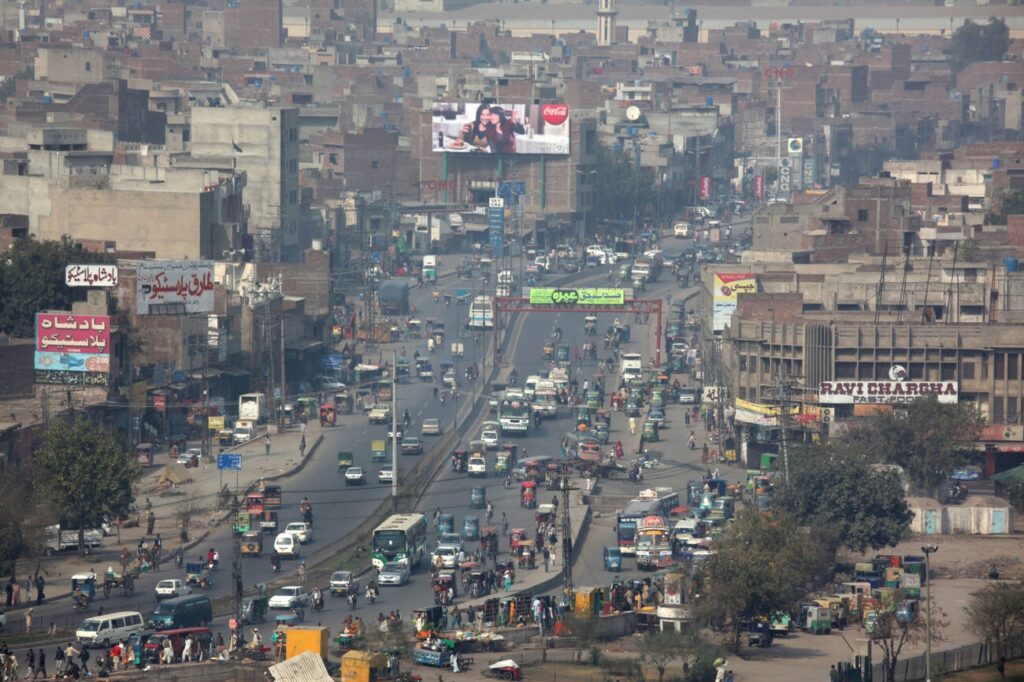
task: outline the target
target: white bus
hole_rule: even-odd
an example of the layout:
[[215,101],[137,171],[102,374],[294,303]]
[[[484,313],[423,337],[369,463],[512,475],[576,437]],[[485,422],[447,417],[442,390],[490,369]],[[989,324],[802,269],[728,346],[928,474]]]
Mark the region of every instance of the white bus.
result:
[[372,563],[375,568],[382,569],[385,563],[392,561],[399,561],[408,563],[411,570],[419,563],[425,554],[427,541],[427,523],[423,513],[394,514],[374,530],[372,540]]
[[490,296],[482,295],[474,297],[470,305],[469,314],[466,325],[470,329],[493,329],[494,325],[494,318],[493,301]]

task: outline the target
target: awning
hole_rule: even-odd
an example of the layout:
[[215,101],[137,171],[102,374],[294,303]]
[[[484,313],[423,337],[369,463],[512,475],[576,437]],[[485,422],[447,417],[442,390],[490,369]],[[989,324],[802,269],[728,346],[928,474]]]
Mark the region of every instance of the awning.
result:
[[288,350],[300,352],[305,352],[322,347],[323,342],[318,340],[300,340],[292,343],[286,343],[286,349]]

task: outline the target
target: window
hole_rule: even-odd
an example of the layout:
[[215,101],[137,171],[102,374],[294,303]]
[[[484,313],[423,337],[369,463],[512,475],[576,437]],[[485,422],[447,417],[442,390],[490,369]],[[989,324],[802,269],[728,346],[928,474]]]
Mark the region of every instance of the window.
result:
[[91,62],[87,61],[85,63],[85,71],[87,72],[91,72]]
[[1006,419],[1008,423],[1016,422],[1018,415],[1018,398],[1014,397],[1008,397],[1006,401]]
[[298,168],[298,161],[295,159],[293,159],[288,162],[289,171],[292,172],[297,172]]
[[123,628],[125,625],[125,618],[117,618],[113,620],[112,626],[115,628]]
[[799,216],[781,216],[779,222],[782,224],[796,224],[800,222]]
[[1017,380],[1019,377],[1019,365],[1020,353],[1007,353],[1007,380]]
[[961,374],[962,378],[966,380],[975,378],[975,364],[972,362],[964,362],[961,366]]
[[1005,378],[1005,353],[996,353],[994,357],[994,379],[1001,380]]
[[330,153],[329,156],[329,160],[330,164],[335,165],[338,163],[338,158],[336,153]]
[[992,423],[1004,423],[1004,399],[1001,397],[994,397],[992,400]]
[[866,209],[858,209],[857,213],[857,217],[858,221],[863,222],[867,221],[869,217],[868,210]]
[[835,368],[835,377],[837,380],[844,379],[856,379],[856,363],[850,362],[837,362]]
[[292,204],[296,204],[297,202],[297,191],[295,190],[290,190],[289,193],[289,203]]

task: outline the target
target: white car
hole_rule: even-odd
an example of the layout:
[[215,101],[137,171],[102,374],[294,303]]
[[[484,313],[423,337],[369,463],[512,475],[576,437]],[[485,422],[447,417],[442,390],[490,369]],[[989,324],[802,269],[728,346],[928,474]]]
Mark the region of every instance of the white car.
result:
[[366,481],[364,473],[361,467],[351,466],[345,470],[344,477],[346,486],[351,485],[364,485]]
[[434,418],[423,419],[421,431],[421,435],[425,436],[430,435],[442,435],[442,428],[438,419]]
[[461,535],[457,533],[440,533],[437,543],[437,546],[448,545],[456,548],[456,551],[462,549],[463,543]]
[[158,582],[155,588],[155,595],[157,600],[173,598],[188,595],[192,592],[191,588],[180,579],[166,579]]
[[673,234],[675,238],[684,239],[688,237],[690,233],[690,228],[689,223],[685,222],[679,222],[674,224],[673,229]]
[[394,478],[392,464],[384,464],[378,473],[378,482],[382,484],[386,483],[389,484],[393,482]]
[[453,546],[445,544],[437,547],[433,553],[433,557],[439,557],[442,568],[455,568],[459,549]]
[[493,427],[489,427],[484,429],[481,433],[480,439],[484,444],[487,449],[497,449],[499,444],[499,430]]
[[657,249],[652,249],[644,252],[643,256],[650,258],[655,258],[661,256],[663,252],[660,248],[655,248]]
[[276,536],[273,547],[274,552],[282,556],[299,557],[299,552],[300,544],[298,540],[292,533],[286,532],[282,532]]
[[286,586],[279,589],[269,600],[269,607],[275,609],[291,609],[297,607],[304,607],[308,605],[309,601],[309,595],[305,587],[299,586]]
[[311,526],[305,522],[290,522],[285,528],[285,532],[293,535],[302,544],[306,544],[312,541],[313,533]]

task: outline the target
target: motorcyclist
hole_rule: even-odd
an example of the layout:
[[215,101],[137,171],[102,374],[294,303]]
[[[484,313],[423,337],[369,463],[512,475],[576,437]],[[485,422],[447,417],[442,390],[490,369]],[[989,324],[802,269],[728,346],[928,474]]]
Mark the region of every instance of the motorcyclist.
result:
[[486,509],[486,517],[488,524],[492,520],[494,511],[494,507],[492,502],[488,501]]
[[210,548],[207,554],[207,558],[208,568],[212,569],[216,568],[217,564],[219,561],[219,554],[214,548]]
[[517,372],[514,367],[510,372],[509,379],[511,385],[515,386],[517,382],[518,376]]
[[311,593],[311,601],[312,607],[314,611],[320,611],[323,607],[323,596],[321,591],[319,587],[315,587]]
[[304,584],[306,580],[307,573],[306,566],[305,562],[302,562],[297,572],[297,576],[300,584]]
[[270,560],[274,572],[276,573],[280,571],[281,567],[281,556],[275,551],[271,556]]
[[250,648],[257,651],[261,649],[263,640],[258,628],[254,627],[252,631],[252,637],[249,643]]
[[411,422],[411,417],[409,412],[407,408],[406,410],[405,408],[403,418],[404,425],[408,428]]

